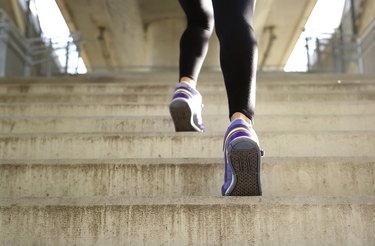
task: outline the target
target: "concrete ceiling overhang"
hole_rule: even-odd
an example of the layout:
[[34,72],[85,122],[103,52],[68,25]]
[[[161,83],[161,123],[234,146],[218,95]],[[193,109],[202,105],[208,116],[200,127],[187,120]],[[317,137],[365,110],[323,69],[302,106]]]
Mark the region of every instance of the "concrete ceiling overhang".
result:
[[[132,42],[128,39],[137,36],[143,30],[133,30],[127,23],[141,22],[143,29],[155,21],[171,18],[183,18],[183,13],[177,0],[77,0],[73,1],[67,0],[57,0],[65,18],[71,30],[77,30],[81,32],[83,40],[87,42],[83,47],[83,57],[91,69],[127,66],[129,63],[121,53],[130,53],[136,50],[142,50],[140,42]],[[258,0],[256,6],[254,23],[259,43],[259,61],[264,67],[283,68],[317,0]],[[127,48],[126,44],[138,45],[141,47]]]

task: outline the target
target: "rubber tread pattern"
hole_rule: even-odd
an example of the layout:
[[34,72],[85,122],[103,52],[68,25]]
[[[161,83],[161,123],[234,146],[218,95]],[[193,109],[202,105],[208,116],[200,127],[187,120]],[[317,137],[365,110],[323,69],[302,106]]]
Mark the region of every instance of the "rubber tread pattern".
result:
[[230,144],[230,149],[228,153],[228,158],[232,167],[233,173],[235,177],[235,185],[231,192],[227,195],[234,196],[262,196],[260,178],[261,156],[259,147],[257,143],[249,139],[239,139]]

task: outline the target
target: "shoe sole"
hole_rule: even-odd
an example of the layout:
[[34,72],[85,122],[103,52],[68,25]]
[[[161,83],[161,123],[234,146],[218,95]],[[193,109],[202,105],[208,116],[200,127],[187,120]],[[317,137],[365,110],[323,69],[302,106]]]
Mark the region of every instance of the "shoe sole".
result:
[[170,112],[172,119],[173,120],[176,132],[185,131],[199,131],[192,125],[193,119],[193,114],[189,105],[186,101],[177,99],[177,100],[172,101],[169,107]]
[[228,147],[228,160],[233,172],[233,183],[226,194],[226,195],[231,196],[262,196],[261,183],[260,173],[261,167],[261,152],[259,147],[257,143],[251,139],[245,138],[240,138],[233,141]]

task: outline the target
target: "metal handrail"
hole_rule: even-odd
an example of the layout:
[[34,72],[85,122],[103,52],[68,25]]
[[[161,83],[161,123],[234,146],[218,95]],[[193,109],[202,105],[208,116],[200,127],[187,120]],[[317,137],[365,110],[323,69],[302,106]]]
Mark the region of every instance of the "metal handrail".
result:
[[[336,72],[344,72],[347,62],[353,62],[356,64],[358,73],[363,73],[364,71],[363,57],[370,49],[374,45],[375,35],[375,20],[373,20],[360,37],[349,33],[342,33],[338,34],[337,32],[330,35],[330,37],[319,38],[315,37],[315,38],[310,37],[306,38],[306,45],[309,64],[308,65],[309,71],[315,71],[320,72],[327,69],[326,65],[322,66],[321,61],[321,56],[331,56],[332,61]],[[312,44],[313,41],[316,44]],[[310,49],[312,45],[313,49]]]
[[31,68],[40,65],[46,65],[48,69],[45,74],[50,76],[52,72],[50,64],[52,60],[61,72],[67,72],[69,68],[65,67],[69,64],[60,64],[58,61],[58,55],[56,55],[56,51],[63,50],[66,52],[64,56],[68,59],[73,52],[77,52],[77,49],[71,49],[70,46],[77,46],[81,41],[76,39],[80,35],[76,33],[72,33],[67,37],[63,37],[64,39],[70,41],[63,45],[52,41],[51,38],[42,37],[26,38],[21,34],[15,24],[13,23],[4,10],[0,9],[0,33],[4,33],[0,37],[0,42],[4,42],[7,47],[11,47],[24,64],[24,75],[29,77]]

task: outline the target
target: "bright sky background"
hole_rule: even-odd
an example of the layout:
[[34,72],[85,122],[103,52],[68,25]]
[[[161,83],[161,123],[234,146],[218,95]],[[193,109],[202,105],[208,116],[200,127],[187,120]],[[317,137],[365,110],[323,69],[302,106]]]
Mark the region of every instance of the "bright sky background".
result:
[[[56,0],[32,0],[31,3],[31,10],[34,14],[38,14],[42,31],[47,38],[51,38],[53,42],[57,42],[61,45],[66,45],[69,40],[70,32],[68,27],[55,1]],[[87,70],[82,58],[78,58],[78,52],[72,52],[69,57],[69,67],[68,72],[75,73],[76,67],[78,73],[87,73]],[[66,56],[66,51],[63,49],[59,49],[56,53],[59,57],[59,62],[65,66]],[[71,50],[75,50],[75,46],[73,46]],[[56,45],[53,47],[57,47],[60,45]]]
[[[284,69],[286,71],[307,71],[307,58],[305,44],[305,39],[306,35],[315,36],[319,33],[331,33],[339,26],[344,6],[345,0],[318,0],[318,1],[311,14],[305,26],[306,32],[302,33]],[[69,29],[55,1],[56,0],[36,0],[30,2],[36,4],[31,7],[33,12],[38,13],[42,30],[46,37],[52,38],[56,41],[66,43],[69,35]],[[87,71],[82,58],[78,59],[76,54],[70,56],[69,62],[73,69],[78,65],[78,73],[86,73]],[[65,52],[61,50],[57,53],[60,55],[59,59],[62,64],[65,64]]]
[[316,5],[313,10],[305,26],[306,31],[302,33],[284,69],[284,70],[288,72],[297,71],[307,71],[307,55],[305,46],[306,44],[305,39],[306,35],[315,37],[319,37],[319,34],[324,33],[333,33],[335,29],[340,25],[341,19],[345,2],[345,0],[318,0]]

